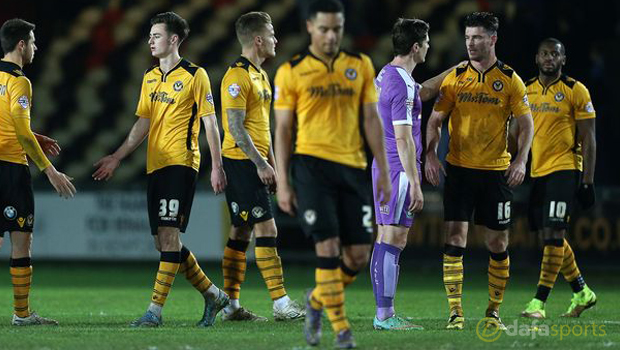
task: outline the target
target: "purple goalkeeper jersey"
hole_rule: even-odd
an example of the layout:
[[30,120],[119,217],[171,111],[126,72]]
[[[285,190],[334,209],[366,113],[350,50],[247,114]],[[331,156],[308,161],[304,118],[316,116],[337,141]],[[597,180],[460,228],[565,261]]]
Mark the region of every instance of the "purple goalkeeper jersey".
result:
[[[411,125],[413,137],[416,148],[416,156],[418,169],[421,169],[422,142],[421,131],[421,113],[422,105],[419,93],[420,85],[416,83],[406,70],[400,67],[387,64],[382,69],[375,80],[375,84],[379,95],[378,108],[384,127],[385,147],[387,155],[387,160],[391,171],[404,171],[399,157],[394,129],[394,126],[401,125]],[[374,160],[373,168],[377,167]]]

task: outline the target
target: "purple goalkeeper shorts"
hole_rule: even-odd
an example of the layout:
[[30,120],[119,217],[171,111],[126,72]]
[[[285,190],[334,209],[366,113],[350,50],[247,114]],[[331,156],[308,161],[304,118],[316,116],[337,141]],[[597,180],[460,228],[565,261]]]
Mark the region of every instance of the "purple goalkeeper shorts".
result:
[[392,185],[392,192],[391,197],[385,205],[380,205],[381,198],[378,198],[377,189],[377,182],[379,175],[379,169],[372,167],[373,196],[376,221],[377,225],[395,225],[409,227],[413,224],[413,213],[408,213],[407,209],[410,204],[409,189],[410,184],[404,171],[390,171],[389,174]]

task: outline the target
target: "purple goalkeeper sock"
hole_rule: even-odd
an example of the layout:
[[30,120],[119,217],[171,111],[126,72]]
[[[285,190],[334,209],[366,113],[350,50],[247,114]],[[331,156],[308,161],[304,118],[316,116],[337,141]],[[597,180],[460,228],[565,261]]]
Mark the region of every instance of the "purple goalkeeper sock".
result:
[[395,314],[393,302],[397,284],[399,271],[399,267],[398,262],[401,249],[385,243],[375,244],[375,248],[371,264],[371,275],[373,283],[373,291],[375,296],[377,309],[376,315],[379,320],[383,320],[393,316]]

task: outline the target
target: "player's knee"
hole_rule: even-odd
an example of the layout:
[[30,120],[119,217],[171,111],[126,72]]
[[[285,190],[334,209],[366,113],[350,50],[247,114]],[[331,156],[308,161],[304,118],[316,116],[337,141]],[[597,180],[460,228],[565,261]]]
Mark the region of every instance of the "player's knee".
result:
[[258,223],[254,225],[254,230],[256,237],[277,237],[277,229],[275,224],[275,220],[271,219],[263,222]]
[[251,237],[252,229],[250,226],[246,226],[236,227],[232,226],[230,231],[229,238],[234,239],[232,240],[250,241]]
[[370,245],[357,245],[354,247],[344,247],[343,252],[343,260],[346,266],[355,271],[359,271],[363,269],[367,264],[369,260],[370,256]]
[[170,227],[158,227],[158,234],[160,247],[160,251],[180,251],[181,247],[180,236],[178,228]]
[[563,229],[544,228],[543,233],[543,240],[554,240],[558,239],[563,240],[565,237],[565,232],[567,232]]
[[496,253],[498,253],[506,251],[508,246],[508,235],[503,233],[499,233],[501,234],[488,235],[486,240],[486,244],[489,251]]
[[317,256],[322,257],[338,257],[340,254],[340,241],[338,237],[332,237],[319,241],[315,242],[315,249]]

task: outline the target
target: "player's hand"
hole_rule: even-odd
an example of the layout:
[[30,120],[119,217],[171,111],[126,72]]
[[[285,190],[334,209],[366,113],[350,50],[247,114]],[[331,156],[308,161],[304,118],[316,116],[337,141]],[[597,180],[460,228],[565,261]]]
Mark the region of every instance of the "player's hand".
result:
[[579,188],[577,192],[577,199],[583,209],[589,209],[596,203],[596,198],[594,184],[590,184],[582,183]]
[[297,207],[297,200],[296,195],[293,189],[288,185],[283,185],[281,184],[278,188],[277,197],[278,205],[281,210],[291,216],[295,216]]
[[523,182],[525,175],[526,166],[524,161],[516,161],[511,163],[507,170],[506,170],[504,175],[508,178],[507,183],[510,187],[514,187],[519,185]]
[[211,173],[211,183],[214,193],[217,195],[223,192],[227,185],[227,178],[224,170],[222,166],[217,167],[213,167]]
[[263,166],[257,167],[257,171],[258,175],[261,180],[261,182],[270,188],[274,187],[277,179],[276,178],[276,174],[274,169],[271,165],[266,162],[262,165]]
[[386,170],[381,170],[379,176],[376,186],[377,186],[377,194],[381,204],[384,205],[388,203],[391,197],[392,187],[390,179]]
[[42,149],[46,156],[58,156],[60,153],[61,149],[57,141],[57,140],[51,138],[44,135],[42,135],[34,133],[35,137]]
[[75,195],[76,191],[75,187],[71,182],[72,178],[63,173],[59,172],[55,169],[53,165],[49,165],[44,171],[48,178],[50,182],[55,189],[59,195],[65,198],[71,198]]
[[426,154],[425,171],[425,175],[427,179],[432,185],[436,187],[440,184],[441,174],[447,176],[446,172],[443,166],[434,152],[430,152]]
[[93,166],[97,168],[95,172],[94,172],[92,176],[94,180],[98,181],[103,180],[108,180],[112,177],[114,172],[120,164],[120,160],[112,155],[109,155],[102,158],[97,162]]
[[423,208],[424,204],[424,199],[423,194],[421,188],[419,184],[415,184],[410,186],[409,193],[410,199],[410,203],[407,209],[409,213],[416,213],[420,212]]

